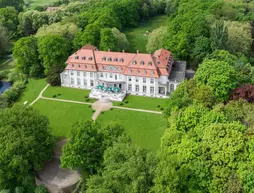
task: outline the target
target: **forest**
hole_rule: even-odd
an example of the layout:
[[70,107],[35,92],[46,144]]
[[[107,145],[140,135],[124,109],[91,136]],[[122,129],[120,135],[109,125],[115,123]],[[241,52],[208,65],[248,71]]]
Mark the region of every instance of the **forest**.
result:
[[[254,30],[254,0],[136,0],[61,0],[49,5],[59,7],[55,12],[47,11],[48,5],[31,6],[22,0],[0,0],[0,57],[12,53],[15,63],[15,69],[0,71],[0,79],[11,81],[13,86],[0,97],[0,193],[47,193],[45,186],[34,186],[34,175],[51,156],[56,139],[52,134],[48,119],[31,107],[25,108],[14,103],[20,98],[29,78],[44,78],[53,86],[61,84],[59,75],[65,67],[65,62],[69,55],[86,44],[92,44],[103,50],[119,51],[128,49],[130,44],[124,33],[126,29],[138,27],[141,23],[159,15],[167,15],[168,24],[150,32],[146,46],[147,53],[151,53],[160,48],[170,49],[176,60],[187,61],[188,67],[197,71],[192,79],[184,81],[167,100],[167,104],[163,111],[163,116],[167,121],[166,130],[162,137],[159,150],[155,152],[133,145],[130,137],[125,133],[122,125],[112,124],[105,127],[96,121],[82,120],[73,125],[70,139],[63,149],[61,160],[61,167],[80,171],[82,179],[77,191],[92,193],[147,193],[202,193],[254,193],[254,50],[253,44]],[[11,41],[15,42],[13,49],[8,49]]]

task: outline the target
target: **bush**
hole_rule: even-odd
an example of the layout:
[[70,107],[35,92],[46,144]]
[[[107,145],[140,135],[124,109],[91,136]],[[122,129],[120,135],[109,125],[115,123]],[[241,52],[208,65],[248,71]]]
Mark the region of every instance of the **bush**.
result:
[[88,98],[84,100],[87,102],[89,102],[91,100]]
[[90,97],[87,95],[85,95],[84,98],[87,99]]
[[162,111],[165,109],[162,107],[159,109]]
[[102,111],[101,114],[104,114],[104,111]]
[[96,110],[92,110],[93,114],[95,111]]
[[123,106],[125,104],[121,102],[120,105]]
[[125,104],[126,104],[130,103],[129,102],[127,99],[125,102],[124,100]]
[[160,105],[156,106],[159,108],[160,108]]
[[51,96],[54,98],[55,98],[58,96],[56,95]]
[[58,96],[61,96],[61,93],[58,93]]
[[93,106],[89,105],[88,108],[91,108]]
[[114,108],[110,108],[111,112],[113,109]]

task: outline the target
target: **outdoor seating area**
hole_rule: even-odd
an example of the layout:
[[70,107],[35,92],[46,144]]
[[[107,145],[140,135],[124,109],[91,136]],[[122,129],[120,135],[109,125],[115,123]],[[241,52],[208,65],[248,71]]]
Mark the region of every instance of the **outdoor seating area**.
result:
[[89,95],[90,98],[99,99],[104,98],[102,97],[107,97],[112,101],[123,101],[126,95],[126,92],[122,91],[120,88],[116,87],[105,87],[101,85],[97,85],[94,89],[92,89]]

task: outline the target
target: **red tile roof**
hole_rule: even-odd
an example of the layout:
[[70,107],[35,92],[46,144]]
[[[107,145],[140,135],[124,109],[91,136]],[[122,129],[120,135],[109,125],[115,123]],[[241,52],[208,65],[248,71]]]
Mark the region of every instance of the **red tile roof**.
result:
[[[172,56],[170,51],[163,49],[158,50],[152,54],[134,53],[116,52],[104,51],[100,51],[94,46],[88,44],[84,46],[79,50],[70,56],[67,61],[67,65],[66,69],[92,71],[115,72],[127,75],[135,76],[152,77],[159,77],[160,75],[164,75],[169,76],[171,69],[171,67],[174,62],[173,56]],[[170,67],[168,65],[170,59]]]

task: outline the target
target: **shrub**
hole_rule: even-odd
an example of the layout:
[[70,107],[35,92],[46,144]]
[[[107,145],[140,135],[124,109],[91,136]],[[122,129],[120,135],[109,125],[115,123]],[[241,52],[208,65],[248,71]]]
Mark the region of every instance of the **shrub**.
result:
[[58,93],[58,96],[61,96],[61,93]]
[[165,109],[162,107],[159,109],[162,111]]
[[56,98],[57,95],[54,95],[51,97]]
[[85,95],[84,97],[85,99],[89,98],[88,95]]
[[89,105],[88,108],[91,108],[93,106]]
[[120,105],[123,106],[125,104],[121,102]]
[[159,108],[160,108],[160,105],[156,106]]
[[104,111],[102,111],[101,114],[104,114]]
[[92,110],[93,114],[95,111],[96,110]]
[[86,98],[85,101],[87,102],[91,99],[88,98]]
[[130,102],[127,100],[123,102],[127,103],[125,104],[128,104]]

